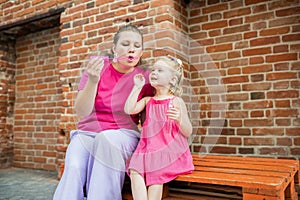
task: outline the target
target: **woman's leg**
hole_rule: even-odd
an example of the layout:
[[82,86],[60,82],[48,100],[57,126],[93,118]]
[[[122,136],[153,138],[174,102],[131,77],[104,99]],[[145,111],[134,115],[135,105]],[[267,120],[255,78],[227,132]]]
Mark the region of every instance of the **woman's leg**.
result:
[[144,179],[143,178],[139,173],[133,170],[130,170],[131,187],[132,191],[133,197],[134,200],[147,200],[147,190]]
[[88,136],[77,134],[71,140],[66,153],[65,164],[63,175],[56,189],[53,199],[56,200],[83,200],[84,196],[83,189],[86,182],[86,173],[88,161],[91,152],[86,149],[86,145],[88,144],[92,145],[94,139]]
[[148,200],[161,200],[163,191],[163,184],[154,184],[156,185],[152,185],[148,187]]
[[126,161],[135,149],[138,142],[139,133],[131,130],[122,129],[120,130],[110,130],[104,131],[98,134],[95,138],[92,155],[90,155],[94,158],[90,158],[88,183],[87,186],[88,192],[87,196],[88,200],[122,200],[122,189],[124,181],[125,175],[125,171]]

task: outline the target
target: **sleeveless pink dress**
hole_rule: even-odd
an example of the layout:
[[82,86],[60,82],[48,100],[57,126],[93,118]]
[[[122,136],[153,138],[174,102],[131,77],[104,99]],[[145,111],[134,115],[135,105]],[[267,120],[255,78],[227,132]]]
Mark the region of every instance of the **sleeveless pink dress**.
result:
[[167,115],[167,110],[169,109],[170,103],[175,98],[160,100],[156,100],[152,97],[146,105],[146,119],[143,125],[141,137],[138,145],[135,151],[129,161],[128,170],[132,169],[138,172],[144,179],[147,186],[155,184],[163,184],[174,179],[179,175],[184,174],[191,173],[194,169],[192,158],[187,140],[187,138],[180,132],[178,124],[173,120],[168,119]]

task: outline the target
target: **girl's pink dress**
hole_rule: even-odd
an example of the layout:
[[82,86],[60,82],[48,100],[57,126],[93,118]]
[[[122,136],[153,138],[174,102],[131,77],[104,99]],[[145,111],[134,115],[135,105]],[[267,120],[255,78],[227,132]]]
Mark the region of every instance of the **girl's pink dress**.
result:
[[174,179],[179,175],[184,174],[191,173],[194,169],[192,158],[187,140],[187,138],[180,132],[178,124],[173,120],[168,119],[167,112],[174,98],[161,100],[156,100],[152,97],[146,105],[146,119],[143,125],[141,138],[135,151],[129,161],[128,170],[132,169],[138,172],[144,179],[147,186],[155,184],[163,184]]

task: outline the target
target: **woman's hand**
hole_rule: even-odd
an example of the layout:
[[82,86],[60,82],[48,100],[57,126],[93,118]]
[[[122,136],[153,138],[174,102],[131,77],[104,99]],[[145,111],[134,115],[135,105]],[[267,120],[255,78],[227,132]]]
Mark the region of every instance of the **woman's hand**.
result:
[[143,75],[141,74],[136,74],[134,77],[134,83],[137,88],[142,88],[145,84],[145,79]]
[[88,74],[89,81],[91,81],[93,83],[98,83],[100,79],[100,74],[102,70],[104,65],[104,61],[102,57],[94,56],[92,56],[89,61],[87,65],[86,70]]

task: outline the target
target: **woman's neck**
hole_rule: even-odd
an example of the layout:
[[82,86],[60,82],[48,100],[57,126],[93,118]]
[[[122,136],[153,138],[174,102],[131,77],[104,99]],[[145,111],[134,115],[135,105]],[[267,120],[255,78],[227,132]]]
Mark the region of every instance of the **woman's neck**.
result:
[[116,62],[112,62],[112,66],[113,66],[115,70],[121,73],[126,74],[132,72],[134,69],[134,67],[128,66],[123,65],[117,62],[115,63]]

